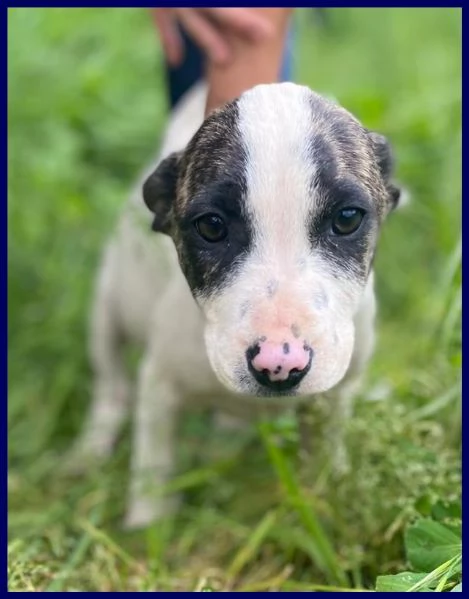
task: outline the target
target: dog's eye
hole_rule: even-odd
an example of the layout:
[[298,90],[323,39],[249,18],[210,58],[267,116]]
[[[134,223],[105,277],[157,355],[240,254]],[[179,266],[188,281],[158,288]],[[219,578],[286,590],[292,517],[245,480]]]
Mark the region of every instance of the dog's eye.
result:
[[198,232],[202,238],[209,242],[218,242],[223,240],[227,236],[228,230],[222,218],[215,214],[208,214],[199,218],[195,221],[195,225]]
[[357,231],[361,224],[365,213],[364,211],[358,208],[348,207],[338,211],[333,218],[332,223],[332,230],[335,235],[349,235]]

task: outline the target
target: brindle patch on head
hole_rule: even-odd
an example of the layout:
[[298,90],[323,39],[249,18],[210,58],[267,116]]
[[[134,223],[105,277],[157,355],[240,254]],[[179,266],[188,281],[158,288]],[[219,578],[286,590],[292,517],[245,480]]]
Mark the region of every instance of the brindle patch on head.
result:
[[[388,209],[388,196],[382,171],[369,134],[355,118],[344,109],[311,93],[311,106],[312,118],[315,124],[310,142],[310,153],[316,167],[311,181],[312,191],[317,199],[309,227],[311,243],[333,267],[335,276],[352,278],[362,281],[366,280],[370,269],[370,263],[376,242],[378,228]],[[352,207],[363,210],[365,215],[359,228],[354,234],[342,236],[334,234],[332,228],[333,219],[339,210]]]
[[[220,289],[232,279],[248,254],[251,246],[252,234],[249,220],[246,216],[245,198],[246,194],[246,151],[238,129],[238,106],[236,101],[210,115],[203,124],[189,144],[181,160],[177,196],[174,208],[174,224],[172,233],[179,256],[181,267],[194,295],[206,297]],[[196,222],[202,215],[215,214],[225,223],[227,231],[226,238],[218,242],[206,241],[198,232]]]
[[315,124],[314,131],[318,132],[310,141],[312,154],[318,166],[313,186],[317,187],[336,179],[351,180],[363,187],[376,205],[376,210],[380,217],[384,216],[387,210],[387,191],[385,185],[386,179],[390,174],[390,168],[383,157],[383,151],[377,154],[373,136],[361,125],[359,121],[346,110],[314,93],[311,93],[311,108],[312,118]]
[[242,192],[246,193],[246,184],[245,169],[247,157],[245,148],[238,128],[239,116],[238,99],[210,114],[201,126],[188,145],[181,162],[177,202],[177,213],[180,214],[199,192],[214,181],[229,180],[237,184]]

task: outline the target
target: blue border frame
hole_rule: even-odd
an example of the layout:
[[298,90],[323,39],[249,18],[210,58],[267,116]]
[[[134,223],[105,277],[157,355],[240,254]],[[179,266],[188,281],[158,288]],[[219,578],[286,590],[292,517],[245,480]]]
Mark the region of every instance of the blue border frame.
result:
[[[7,286],[8,231],[7,227],[8,169],[8,77],[7,73],[8,65],[7,59],[8,55],[8,9],[1,10],[3,38],[2,49],[3,54],[2,65],[5,71],[2,79],[5,83],[3,98],[4,105],[3,114],[4,132],[5,130],[3,149],[4,149],[3,170],[4,175],[2,187],[5,194],[5,198],[2,204],[4,208],[1,213],[2,223],[2,241],[1,246],[3,267],[1,267],[1,292],[2,309],[4,304],[2,323],[2,349],[6,355],[2,361],[2,388],[5,392],[1,394],[4,402],[4,416],[2,424],[5,442],[5,477],[4,481],[5,493],[2,497],[2,511],[8,517],[8,484],[7,480],[8,466],[8,415],[7,411],[8,385],[7,365],[8,331]],[[2,528],[2,538],[5,555],[4,562],[7,566],[7,521],[5,518]],[[7,589],[7,567],[2,573],[2,588]]]
[[[5,407],[3,425],[5,444],[5,475],[8,471],[7,415],[8,381],[7,377],[8,319],[7,305],[8,231],[7,219],[8,185],[8,137],[6,133],[4,146],[4,170],[3,187],[5,196],[2,213],[2,262],[5,266],[1,269],[2,275],[2,301],[4,305],[4,312],[2,337],[4,341],[4,360],[2,361],[4,397]],[[5,83],[4,104],[4,126],[5,134],[8,130],[8,8],[45,7],[64,7],[63,3],[55,2],[40,3],[28,2],[8,2],[2,11],[2,23],[3,39],[2,50],[4,54],[2,62],[5,72],[3,78]],[[430,2],[391,2],[380,6],[370,3],[362,2],[352,6],[356,8],[369,7],[402,7],[417,8],[422,7],[463,8],[463,2],[446,4],[442,2]],[[82,7],[96,8],[109,7],[123,8],[128,6],[126,4],[108,3],[101,2],[96,5],[75,2],[65,7],[69,8]],[[316,7],[328,7],[332,8],[349,7],[345,2],[323,2],[316,2]],[[5,519],[2,531],[3,546],[5,550],[5,565],[7,561],[7,522]],[[4,506],[3,510],[7,516],[8,495],[7,481],[5,476],[5,492],[3,496]],[[3,571],[4,582],[1,586],[7,591],[7,572],[6,567]],[[138,7],[154,7],[155,3],[140,3]],[[464,225],[466,209],[462,201],[462,220]],[[462,156],[464,173],[464,137],[463,135]],[[204,3],[192,3],[192,6],[204,6]],[[462,40],[462,52],[464,57],[464,34]],[[464,315],[462,320],[463,340],[464,338]],[[464,32],[464,11],[462,11],[462,20]],[[463,111],[462,125],[464,131],[464,109]],[[163,5],[171,7],[172,3],[167,3]],[[463,176],[463,196],[464,194],[464,175]],[[257,2],[256,6],[265,6]],[[464,234],[463,237],[463,254],[464,252]],[[464,108],[464,93],[462,107]],[[298,8],[303,7],[297,3]]]
[[[361,2],[351,5],[344,2],[328,2],[323,0],[315,3],[315,7],[340,8],[344,7],[353,8],[396,8],[400,7],[417,8],[437,7],[442,8],[463,8],[463,2],[454,3],[456,2],[445,3],[441,1],[425,2],[390,2],[376,6],[376,3],[366,2]],[[41,8],[55,7],[66,8],[75,8],[79,7],[94,8],[148,8],[158,6],[154,3],[140,3],[136,6],[130,6],[124,3],[108,3],[100,2],[94,5],[82,2],[74,2],[66,6],[61,2],[56,2],[50,1],[46,3],[25,2],[7,2],[7,8],[26,8],[30,7]],[[267,7],[271,7],[272,3],[257,2],[253,6]],[[193,2],[190,6],[203,7],[208,3],[200,2]],[[180,6],[179,3],[166,2],[162,6]],[[295,8],[310,7],[306,3],[303,5],[296,3]],[[285,6],[280,3],[272,6]],[[236,6],[231,3],[230,6]]]

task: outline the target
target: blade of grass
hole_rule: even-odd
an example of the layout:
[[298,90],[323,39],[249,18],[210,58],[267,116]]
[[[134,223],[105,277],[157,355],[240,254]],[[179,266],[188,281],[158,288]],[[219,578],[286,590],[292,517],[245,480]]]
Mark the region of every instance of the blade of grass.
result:
[[461,383],[459,382],[447,391],[429,403],[409,413],[406,418],[409,422],[414,422],[434,415],[441,410],[454,401],[457,401],[461,392]]
[[228,578],[230,582],[235,578],[248,562],[250,562],[256,555],[262,543],[273,527],[275,525],[278,515],[277,511],[269,511],[264,517],[258,525],[248,537],[246,542],[236,554],[227,570],[228,574]]
[[306,583],[295,581],[290,580],[285,582],[282,586],[282,590],[296,592],[294,591],[303,592],[322,592],[320,591],[329,592],[375,592],[369,589],[359,588],[350,588],[338,586],[330,585],[326,585],[311,583]]
[[416,592],[421,588],[433,583],[441,577],[445,575],[447,571],[450,572],[454,568],[461,563],[462,559],[461,553],[437,567],[421,580],[415,584],[410,587],[406,592]]
[[79,526],[89,535],[89,537],[103,544],[109,551],[111,553],[117,557],[128,566],[135,569],[142,570],[141,564],[133,558],[102,530],[97,529],[95,525],[86,520],[80,519],[78,522]]
[[209,483],[234,466],[236,462],[234,459],[228,459],[226,460],[221,460],[207,468],[200,468],[186,473],[175,478],[162,488],[162,494],[179,492]]
[[[65,565],[62,571],[57,573],[56,578],[50,583],[46,589],[46,592],[57,592],[62,591],[67,580],[73,571],[77,569],[85,556],[92,542],[93,538],[87,531],[85,531]],[[101,509],[96,509],[90,516],[91,522],[95,525],[101,520]]]
[[272,430],[269,423],[264,422],[258,427],[272,463],[283,486],[289,503],[294,507],[304,527],[307,531],[315,545],[318,565],[331,583],[343,585],[347,585],[347,579],[339,564],[334,550],[320,524],[312,505],[307,503],[304,498],[295,476],[283,453],[277,446],[273,440]]
[[246,584],[237,590],[237,592],[248,592],[271,591],[276,591],[280,590],[283,584],[288,578],[294,569],[292,565],[288,565],[278,574],[268,579],[261,581]]

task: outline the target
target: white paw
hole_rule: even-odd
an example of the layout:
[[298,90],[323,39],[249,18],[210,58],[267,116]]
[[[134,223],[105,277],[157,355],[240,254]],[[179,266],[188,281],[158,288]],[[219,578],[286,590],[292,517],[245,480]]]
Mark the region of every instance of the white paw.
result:
[[99,444],[95,444],[85,443],[81,441],[77,441],[65,455],[59,467],[60,471],[64,474],[75,476],[82,475],[91,470],[109,458],[111,452],[108,446],[104,446]]
[[134,530],[144,528],[153,523],[173,515],[178,511],[180,504],[180,500],[178,496],[150,499],[144,498],[136,499],[132,500],[125,516],[123,524],[124,529],[129,530]]

